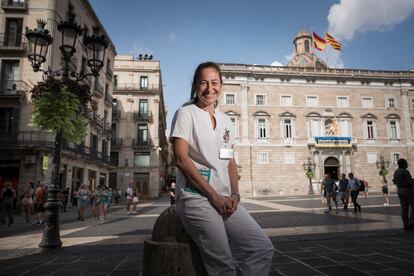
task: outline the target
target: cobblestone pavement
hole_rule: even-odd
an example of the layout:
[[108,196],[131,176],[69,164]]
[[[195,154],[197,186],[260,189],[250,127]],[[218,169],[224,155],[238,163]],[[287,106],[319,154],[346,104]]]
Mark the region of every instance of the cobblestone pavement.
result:
[[[403,231],[399,212],[398,197],[391,196],[391,207],[382,207],[382,195],[373,193],[366,198],[359,198],[363,212],[355,214],[351,211],[345,212],[340,205],[338,212],[334,211],[324,215],[320,200],[317,196],[245,198],[242,202],[273,241],[275,250],[271,275],[414,275],[414,231]],[[164,197],[156,201],[140,204],[138,214],[126,215],[123,205],[111,207],[108,222],[95,221],[90,215],[84,222],[75,221],[76,216],[74,208],[61,215],[61,236],[64,247],[51,250],[42,250],[38,248],[42,231],[41,227],[23,224],[21,215],[16,216],[16,224],[9,228],[0,228],[0,275],[140,275],[142,265],[143,241],[151,235],[153,225],[157,217],[168,206],[168,199]]]

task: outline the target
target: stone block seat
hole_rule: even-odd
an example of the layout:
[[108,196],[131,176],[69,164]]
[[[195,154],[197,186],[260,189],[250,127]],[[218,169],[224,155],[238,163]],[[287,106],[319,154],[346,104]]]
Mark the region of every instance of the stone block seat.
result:
[[175,207],[171,206],[161,213],[154,225],[152,234],[152,238],[145,240],[144,245],[143,268],[143,276],[202,276],[207,275],[197,247],[185,230],[178,216],[175,211]]

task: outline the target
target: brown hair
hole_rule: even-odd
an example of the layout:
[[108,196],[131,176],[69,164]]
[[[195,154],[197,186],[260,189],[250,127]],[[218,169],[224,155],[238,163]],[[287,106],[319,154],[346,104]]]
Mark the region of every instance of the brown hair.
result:
[[192,100],[196,100],[197,98],[196,90],[197,88],[197,84],[199,80],[202,70],[207,68],[211,68],[215,69],[218,73],[220,78],[220,82],[222,85],[222,75],[220,67],[215,63],[213,62],[207,62],[199,64],[194,74],[193,79],[190,99]]

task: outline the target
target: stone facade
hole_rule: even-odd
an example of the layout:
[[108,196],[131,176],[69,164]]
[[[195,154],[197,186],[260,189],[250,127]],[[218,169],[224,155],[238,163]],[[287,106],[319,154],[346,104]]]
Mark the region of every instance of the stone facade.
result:
[[138,58],[120,55],[115,58],[115,66],[114,101],[113,110],[111,160],[113,167],[110,174],[111,182],[115,182],[118,188],[125,191],[129,183],[133,183],[135,189],[145,197],[153,198],[158,196],[165,184],[167,172],[168,152],[168,145],[165,134],[166,126],[166,112],[164,104],[160,62],[152,59],[152,56],[145,55]]
[[[0,50],[1,81],[0,98],[0,184],[7,179],[12,180],[19,193],[26,182],[45,181],[47,185],[51,182],[52,164],[54,149],[54,137],[48,133],[32,127],[28,126],[33,108],[30,97],[30,87],[42,80],[42,72],[34,73],[26,56],[29,50],[29,46],[24,34],[26,25],[31,29],[36,28],[36,19],[43,19],[48,21],[46,27],[54,39],[54,43],[50,45],[46,61],[41,68],[46,71],[49,66],[55,71],[62,67],[62,60],[59,48],[61,40],[61,36],[57,29],[58,22],[65,20],[68,9],[73,9],[77,16],[76,21],[90,35],[92,31],[91,26],[97,25],[109,41],[109,46],[105,54],[104,65],[98,78],[88,77],[82,81],[90,85],[93,92],[93,99],[96,103],[97,109],[91,116],[88,134],[82,146],[69,143],[64,144],[62,152],[60,180],[62,188],[68,187],[73,191],[82,183],[87,183],[92,190],[98,182],[108,184],[108,172],[111,130],[113,65],[116,52],[114,46],[91,6],[87,0],[33,0],[29,1],[1,1],[0,16],[1,43]],[[70,64],[71,69],[78,72],[85,68],[87,73],[90,69],[85,65],[87,58],[86,49],[83,45],[81,36],[77,43],[76,50]]]
[[332,69],[324,67],[323,61],[308,59],[312,66],[305,64],[303,58],[305,49],[300,44],[307,40],[311,41],[309,34],[301,32],[294,41],[296,45],[296,55],[288,65],[279,67],[242,64],[220,64],[223,74],[223,88],[219,103],[219,109],[229,115],[234,123],[237,140],[235,148],[240,177],[240,191],[244,196],[306,194],[311,190],[303,165],[309,156],[316,165],[315,175],[312,179],[312,189],[319,193],[319,183],[325,173],[333,173],[336,178],[342,173],[354,172],[356,176],[367,181],[373,191],[380,191],[380,178],[376,163],[381,154],[390,162],[388,180],[391,184],[392,174],[396,167],[396,160],[400,157],[408,159],[410,169],[414,167],[414,71],[392,71],[345,69]]

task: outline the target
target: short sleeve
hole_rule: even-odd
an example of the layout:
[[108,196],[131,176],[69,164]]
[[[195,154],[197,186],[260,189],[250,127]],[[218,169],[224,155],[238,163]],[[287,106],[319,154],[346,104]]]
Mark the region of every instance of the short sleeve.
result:
[[192,130],[192,126],[190,113],[188,109],[184,108],[179,108],[174,115],[172,122],[170,137],[170,141],[173,138],[181,138],[189,142]]

